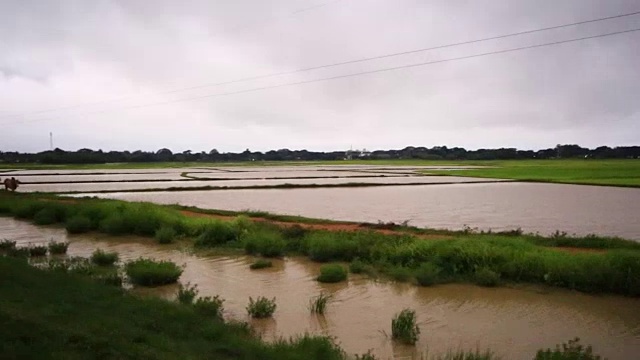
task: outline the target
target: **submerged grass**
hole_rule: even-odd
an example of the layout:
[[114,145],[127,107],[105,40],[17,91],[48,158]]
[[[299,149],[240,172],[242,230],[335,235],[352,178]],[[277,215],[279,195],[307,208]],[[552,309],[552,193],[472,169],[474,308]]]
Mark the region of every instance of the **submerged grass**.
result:
[[266,268],[271,267],[273,266],[272,261],[264,259],[260,259],[254,262],[250,265],[250,269],[254,270]]
[[328,303],[332,299],[332,295],[323,292],[316,296],[311,298],[309,302],[309,307],[311,312],[317,314],[324,314]]
[[249,299],[249,303],[246,308],[249,315],[254,318],[266,318],[271,317],[275,311],[277,307],[276,301],[275,297],[271,299],[261,296],[254,300],[251,296]]
[[[443,283],[458,281],[485,283],[489,285],[496,282],[516,282],[537,283],[589,292],[605,292],[640,297],[640,243],[621,239],[592,236],[577,238],[558,233],[550,237],[522,234],[518,232],[498,234],[465,232],[449,233],[450,238],[443,240],[426,240],[410,233],[384,234],[374,231],[339,232],[309,229],[290,231],[266,222],[251,222],[245,215],[233,221],[186,216],[177,207],[96,199],[75,199],[62,202],[51,196],[0,192],[0,212],[29,219],[44,209],[52,208],[56,214],[65,214],[58,221],[65,224],[69,233],[96,230],[109,233],[142,235],[152,237],[163,228],[172,228],[177,236],[195,240],[195,244],[204,247],[243,249],[248,253],[266,256],[281,256],[288,253],[306,255],[318,262],[351,262],[350,268],[353,272],[382,273],[400,281],[415,281],[420,284]],[[566,246],[599,249],[604,251],[570,253],[553,249]]]
[[48,245],[49,253],[53,255],[55,255],[66,254],[69,244],[68,242],[60,242],[50,241]]
[[115,264],[119,260],[119,256],[117,252],[106,252],[101,249],[96,249],[92,254],[90,259],[93,264],[100,266],[111,266]]
[[392,327],[392,338],[406,344],[413,345],[417,342],[420,333],[420,329],[417,323],[415,311],[408,309],[403,309],[400,313],[396,314],[392,320],[391,329]]

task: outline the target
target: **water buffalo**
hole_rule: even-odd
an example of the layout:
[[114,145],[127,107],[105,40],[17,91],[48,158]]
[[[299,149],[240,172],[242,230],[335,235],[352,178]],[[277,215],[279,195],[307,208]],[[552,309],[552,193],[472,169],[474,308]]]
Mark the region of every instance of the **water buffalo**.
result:
[[18,188],[19,181],[12,177],[11,179],[8,178],[4,180],[4,182],[5,190],[9,190],[14,191]]

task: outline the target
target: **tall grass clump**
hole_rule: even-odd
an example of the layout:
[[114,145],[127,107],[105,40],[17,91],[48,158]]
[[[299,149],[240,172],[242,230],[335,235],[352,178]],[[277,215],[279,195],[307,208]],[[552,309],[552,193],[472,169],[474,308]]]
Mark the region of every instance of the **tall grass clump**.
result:
[[307,234],[303,240],[305,244],[305,248],[306,252],[312,260],[320,262],[338,261],[342,260],[346,261],[350,261],[358,256],[359,243],[351,235],[343,233],[319,232],[312,232]]
[[264,318],[271,317],[275,311],[277,306],[275,297],[271,299],[264,297],[260,296],[255,301],[251,296],[249,299],[249,303],[246,308],[249,315],[254,318]]
[[318,295],[310,299],[309,303],[309,307],[311,312],[317,314],[324,314],[328,303],[332,299],[332,295],[323,292]]
[[238,235],[232,224],[216,220],[215,220],[205,226],[200,235],[196,238],[195,243],[196,246],[205,247],[214,247],[222,245],[226,243],[234,241],[238,239]]
[[212,317],[218,319],[222,319],[224,307],[223,306],[224,300],[217,295],[212,297],[211,296],[203,297],[198,298],[193,304],[195,310],[201,314],[208,317]]
[[185,285],[179,284],[179,287],[177,295],[177,300],[182,304],[192,304],[194,300],[197,296],[199,292],[196,285],[191,286],[189,282]]
[[591,346],[584,346],[580,344],[580,338],[576,338],[567,342],[559,346],[558,344],[554,350],[549,349],[543,350],[539,350],[533,360],[599,360],[603,359],[601,356],[594,354]]
[[67,242],[62,242],[50,241],[48,245],[49,253],[53,255],[55,255],[66,254],[68,249],[69,243]]
[[87,216],[81,215],[76,215],[66,220],[65,227],[68,233],[72,234],[76,234],[85,233],[90,231],[94,229],[94,225],[92,221]]
[[382,270],[385,274],[390,277],[394,280],[400,282],[406,282],[411,279],[413,275],[413,271],[407,267],[401,266],[385,265]]
[[358,274],[362,273],[366,271],[366,264],[358,258],[355,258],[349,265],[349,270],[351,273]]
[[58,220],[55,208],[48,207],[40,210],[34,214],[33,220],[35,224],[40,225],[48,225],[55,224]]
[[101,249],[96,249],[92,254],[90,260],[94,264],[100,266],[111,266],[115,264],[119,260],[119,256],[117,252],[106,252]]
[[41,245],[31,245],[27,247],[29,254],[30,257],[37,257],[46,256],[48,250],[47,246]]
[[16,241],[12,241],[7,239],[2,239],[4,240],[0,241],[0,253],[5,253],[10,251],[16,248]]
[[23,202],[19,202],[16,206],[12,208],[12,214],[16,217],[20,219],[33,219],[36,213],[43,209],[46,205],[43,203],[27,200]]
[[431,286],[437,283],[439,279],[441,269],[436,265],[432,263],[423,263],[416,271],[415,276],[417,283],[421,286]]
[[250,265],[250,269],[254,270],[266,268],[271,267],[273,266],[272,261],[264,259],[260,259],[254,262]]
[[157,230],[155,234],[155,238],[159,244],[168,244],[172,243],[177,235],[177,233],[175,229],[171,227],[168,226],[164,226]]
[[342,265],[336,264],[328,264],[320,266],[320,275],[316,279],[317,281],[327,283],[334,283],[344,281],[347,279],[347,271]]
[[128,262],[125,266],[125,271],[130,280],[131,283],[143,286],[156,286],[175,283],[181,275],[184,270],[174,263],[169,261],[157,261],[150,259],[140,258],[136,260]]
[[108,216],[100,221],[99,226],[99,231],[112,235],[122,235],[131,233],[132,231],[131,227],[127,223],[123,215],[117,213]]
[[500,274],[490,269],[486,268],[481,268],[476,271],[474,275],[474,281],[479,285],[487,287],[494,287],[498,285],[500,280]]
[[265,230],[266,231],[255,232],[247,234],[244,240],[244,249],[247,254],[259,254],[266,257],[278,257],[284,255],[287,244],[280,234],[276,232]]
[[396,314],[392,320],[392,338],[401,342],[412,345],[416,343],[420,333],[420,329],[417,323],[416,315],[414,310],[407,309],[403,309],[400,313]]

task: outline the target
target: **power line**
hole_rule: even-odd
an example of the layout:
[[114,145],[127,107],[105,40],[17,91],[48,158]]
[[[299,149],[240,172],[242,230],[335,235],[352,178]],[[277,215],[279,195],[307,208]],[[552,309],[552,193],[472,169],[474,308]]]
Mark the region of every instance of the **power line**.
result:
[[[115,102],[138,97],[161,95],[193,90],[210,87],[214,87],[275,77],[322,69],[357,63],[370,61],[399,56],[470,44],[513,37],[545,31],[592,23],[638,15],[640,11],[628,13],[600,18],[536,29],[512,33],[490,37],[430,47],[376,56],[328,64],[269,74],[246,77],[222,82],[205,84],[169,90],[146,94],[123,97],[114,99],[79,105],[74,105],[66,107],[41,110],[28,113],[21,115],[0,116],[0,119],[23,117],[30,114],[35,114],[76,108],[89,105],[94,105]],[[301,10],[306,11],[318,7],[325,6],[341,0],[336,0]]]
[[[80,114],[83,115],[90,115],[116,111],[128,110],[156,106],[223,96],[227,96],[278,88],[294,86],[318,82],[335,80],[371,74],[387,72],[442,63],[507,53],[525,50],[569,43],[635,32],[640,31],[640,28],[614,32],[584,37],[539,44],[519,47],[470,55],[445,59],[398,66],[379,69],[316,79],[287,83],[276,85],[259,87],[236,91],[212,94],[153,103],[126,107],[120,109],[99,111],[90,113]],[[24,122],[35,122],[61,119],[62,117],[56,118],[38,119],[23,121]],[[5,123],[5,125],[17,124],[23,122],[16,122],[14,123]]]

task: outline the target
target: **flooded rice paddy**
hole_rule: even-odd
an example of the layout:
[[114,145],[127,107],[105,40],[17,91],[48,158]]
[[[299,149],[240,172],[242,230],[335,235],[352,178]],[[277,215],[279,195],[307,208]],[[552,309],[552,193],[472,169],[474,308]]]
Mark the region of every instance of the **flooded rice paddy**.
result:
[[[499,180],[451,176],[424,176],[418,171],[456,169],[463,167],[340,165],[322,166],[295,166],[199,167],[189,168],[134,170],[28,170],[0,173],[0,178],[15,176],[24,183],[18,191],[63,193],[70,192],[109,192],[98,196],[109,198],[195,206],[205,208],[229,210],[258,210],[291,215],[361,222],[402,222],[408,220],[411,225],[422,227],[461,229],[465,227],[497,231],[521,228],[526,232],[549,234],[560,231],[578,235],[597,234],[640,240],[640,189],[552,184],[503,182]],[[300,189],[256,189],[201,191],[183,191],[140,193],[117,193],[121,191],[205,187],[257,187],[284,185],[344,185],[350,183],[374,184],[383,186],[360,188],[355,187]]]
[[[51,227],[37,227],[27,223],[7,218],[0,218],[0,237],[18,241],[19,246],[63,240],[70,241],[69,255],[88,257],[97,247],[119,252],[124,261],[142,256],[171,260],[186,267],[180,282],[197,284],[201,296],[219,295],[225,299],[225,317],[249,321],[267,340],[307,333],[334,336],[348,353],[363,353],[370,349],[381,358],[415,358],[427,353],[436,354],[451,348],[480,349],[490,348],[506,359],[530,359],[538,348],[549,347],[578,335],[586,344],[592,344],[596,352],[612,360],[635,358],[640,350],[640,299],[611,296],[594,296],[561,290],[535,287],[509,288],[482,288],[470,285],[449,285],[426,288],[369,279],[352,275],[348,282],[328,285],[315,282],[319,265],[300,258],[276,259],[274,268],[262,270],[248,270],[253,258],[242,256],[202,256],[183,251],[177,246],[160,246],[147,239],[132,237],[111,238],[99,235],[67,236],[63,229]],[[416,309],[422,332],[416,348],[397,345],[389,339],[391,317],[405,307]],[[247,318],[245,309],[249,296],[276,297],[278,307],[273,319],[253,321]],[[334,296],[325,316],[310,315],[307,301],[322,291],[329,292]],[[176,285],[149,289],[132,289],[138,293],[157,295],[172,299],[178,289]]]
[[640,240],[640,189],[551,184],[510,182],[506,183],[400,186],[357,188],[273,189],[170,192],[128,193],[99,194],[100,197],[116,199],[193,206],[203,208],[233,210],[261,210],[280,214],[299,215],[307,217],[364,222],[390,221],[399,222],[409,220],[411,225],[431,228],[462,229],[465,225],[474,228],[497,231],[521,228],[526,232],[550,234],[558,230],[577,235],[599,234]]

